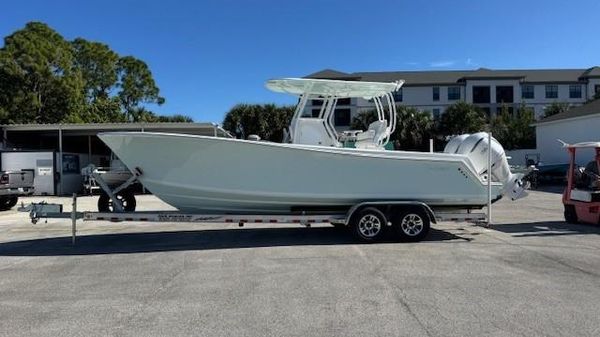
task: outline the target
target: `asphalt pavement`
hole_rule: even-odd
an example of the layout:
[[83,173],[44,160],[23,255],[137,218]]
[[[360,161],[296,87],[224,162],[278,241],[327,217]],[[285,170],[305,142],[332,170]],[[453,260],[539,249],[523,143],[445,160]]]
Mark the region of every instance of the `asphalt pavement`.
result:
[[[51,220],[32,225],[25,214],[13,210],[0,213],[0,336],[392,336],[600,336],[600,227],[563,223],[560,195],[555,189],[548,192],[532,192],[528,198],[518,202],[502,200],[493,209],[494,225],[490,228],[463,223],[436,224],[426,241],[417,243],[399,243],[357,244],[349,234],[328,226],[305,228],[294,225],[274,225],[258,224],[238,228],[236,224],[177,224],[78,222],[78,242],[72,247],[70,236],[71,225],[69,220]],[[153,196],[142,196],[137,199],[140,209],[170,209]],[[79,198],[79,209],[94,210],[96,197]],[[22,200],[60,202],[69,210],[70,198],[36,198]]]

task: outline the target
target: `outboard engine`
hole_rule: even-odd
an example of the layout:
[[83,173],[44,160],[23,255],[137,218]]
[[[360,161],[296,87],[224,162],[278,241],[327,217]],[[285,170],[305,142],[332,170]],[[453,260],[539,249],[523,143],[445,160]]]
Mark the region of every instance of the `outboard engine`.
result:
[[444,149],[445,154],[446,153],[456,153],[456,152],[461,144],[466,138],[470,136],[470,134],[465,134],[457,136],[456,136],[451,139],[446,145]]
[[[509,194],[512,200],[514,200],[527,196],[526,190],[529,185],[522,183],[523,174],[514,174],[510,171],[510,167],[504,150],[502,146],[497,140],[492,137],[490,147],[488,144],[488,134],[483,132],[472,134],[466,134],[454,137],[449,141],[444,150],[444,153],[450,153],[466,155],[470,160],[478,175],[484,180],[491,176],[492,181],[503,183],[502,195]],[[487,173],[488,163],[488,151],[491,147],[491,174]]]

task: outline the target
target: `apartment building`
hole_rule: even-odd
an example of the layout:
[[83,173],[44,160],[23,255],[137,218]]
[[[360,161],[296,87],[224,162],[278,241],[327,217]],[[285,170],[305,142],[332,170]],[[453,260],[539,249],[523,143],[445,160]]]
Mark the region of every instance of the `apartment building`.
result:
[[[509,110],[517,109],[521,103],[534,108],[536,118],[543,116],[544,108],[554,102],[565,102],[575,105],[580,105],[591,99],[600,89],[600,67],[596,66],[586,69],[542,69],[520,70],[495,70],[483,68],[475,70],[443,71],[356,72],[348,73],[327,69],[305,76],[310,78],[381,82],[391,82],[401,79],[405,81],[403,87],[395,95],[396,102],[401,105],[412,106],[431,113],[434,118],[438,118],[451,105],[462,100],[480,107],[486,113],[492,116],[499,112],[502,106],[507,106]],[[373,108],[373,102],[360,98],[338,100],[335,116],[336,129],[343,130],[349,127],[352,117],[364,110]],[[321,100],[313,100],[307,106],[305,114],[317,114],[321,104]]]

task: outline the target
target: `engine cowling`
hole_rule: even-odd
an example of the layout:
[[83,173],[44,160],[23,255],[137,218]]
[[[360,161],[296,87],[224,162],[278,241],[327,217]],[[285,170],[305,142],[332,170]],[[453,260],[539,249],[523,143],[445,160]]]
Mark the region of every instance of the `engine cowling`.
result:
[[[526,191],[527,185],[522,182],[523,174],[512,174],[505,152],[502,146],[495,138],[491,137],[491,146],[488,142],[488,133],[482,132],[473,134],[465,134],[454,137],[449,141],[444,150],[445,153],[461,154],[467,156],[475,169],[476,173],[482,180],[486,181],[489,175],[493,182],[499,182],[503,184],[503,195],[509,194],[512,200],[521,198],[527,195]],[[491,174],[488,175],[488,152],[491,148]]]

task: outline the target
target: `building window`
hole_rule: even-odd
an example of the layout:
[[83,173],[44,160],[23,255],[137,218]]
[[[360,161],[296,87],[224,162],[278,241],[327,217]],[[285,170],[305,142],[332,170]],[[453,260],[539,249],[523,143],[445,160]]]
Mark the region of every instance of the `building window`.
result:
[[473,91],[473,103],[480,103],[478,104],[485,103],[490,103],[490,87],[488,86],[473,86],[472,93]]
[[432,109],[432,111],[433,119],[436,120],[440,117],[440,110],[439,108],[436,108]]
[[351,103],[351,98],[338,98],[336,106],[337,105],[350,105]]
[[334,118],[335,126],[349,126],[350,124],[350,115],[351,117],[350,109],[336,109],[335,111]]
[[572,98],[581,98],[582,96],[582,90],[581,85],[570,85],[569,88],[569,97]]
[[513,86],[497,86],[496,89],[496,102],[499,103],[513,103],[514,99]]
[[558,98],[558,85],[546,85],[545,88],[545,97],[548,98]]
[[403,100],[403,91],[401,87],[400,89],[399,89],[393,93],[394,100],[397,102],[402,102]]
[[75,173],[73,174],[78,174],[81,172],[80,169],[79,155],[69,154],[63,154],[62,157],[62,167],[63,165],[62,173],[66,174]]
[[461,97],[460,91],[460,87],[448,87],[448,92],[447,97],[448,95],[448,100],[459,100]]
[[440,97],[440,88],[438,87],[433,87],[433,101],[439,101]]
[[600,93],[600,84],[599,86],[598,84],[594,86],[594,93]]
[[522,98],[525,99],[534,99],[534,86],[532,85],[522,85]]

